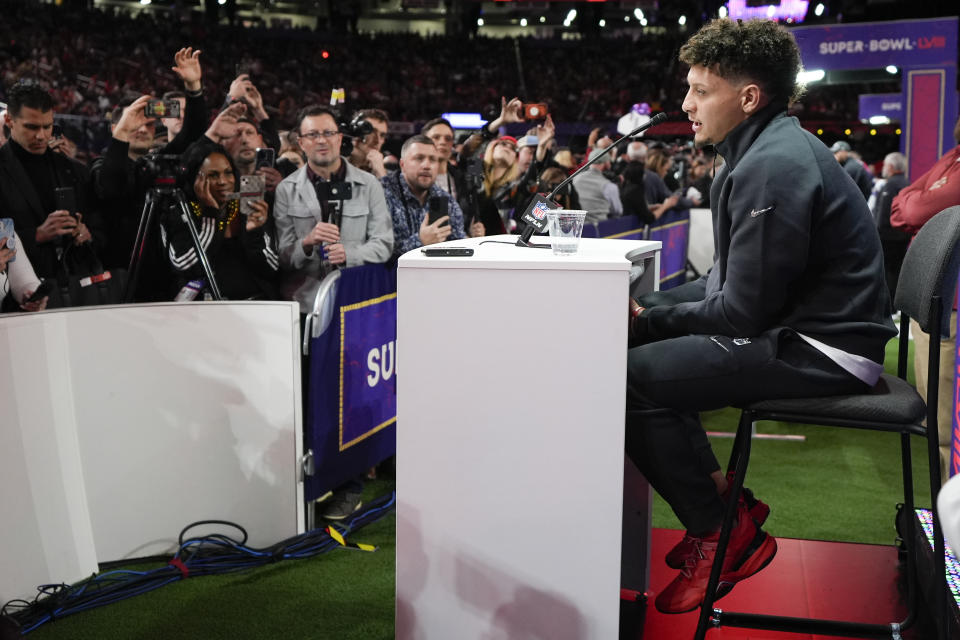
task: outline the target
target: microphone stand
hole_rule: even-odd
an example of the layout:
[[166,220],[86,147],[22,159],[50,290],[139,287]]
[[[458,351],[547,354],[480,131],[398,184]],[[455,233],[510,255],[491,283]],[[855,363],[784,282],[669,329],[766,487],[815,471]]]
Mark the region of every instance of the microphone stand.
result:
[[[545,198],[552,202],[554,197],[568,184],[578,175],[601,159],[621,142],[661,123],[667,119],[666,113],[660,112],[654,116],[648,121],[620,138],[614,142],[593,158],[588,161],[554,188]],[[535,246],[530,243],[530,239],[534,232],[538,230],[533,225],[529,223],[515,245],[528,247]]]

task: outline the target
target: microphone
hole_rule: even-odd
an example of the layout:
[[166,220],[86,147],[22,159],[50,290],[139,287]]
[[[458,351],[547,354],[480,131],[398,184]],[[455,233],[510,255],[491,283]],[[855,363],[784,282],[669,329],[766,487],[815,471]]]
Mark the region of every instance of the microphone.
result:
[[528,225],[517,242],[517,246],[549,246],[531,244],[529,240],[535,232],[542,232],[546,226],[546,215],[549,210],[561,208],[553,199],[558,193],[578,175],[602,158],[621,142],[665,121],[667,117],[665,113],[661,112],[654,116],[648,121],[620,138],[590,160],[560,183],[548,195],[536,194],[531,200],[524,212],[522,219]]

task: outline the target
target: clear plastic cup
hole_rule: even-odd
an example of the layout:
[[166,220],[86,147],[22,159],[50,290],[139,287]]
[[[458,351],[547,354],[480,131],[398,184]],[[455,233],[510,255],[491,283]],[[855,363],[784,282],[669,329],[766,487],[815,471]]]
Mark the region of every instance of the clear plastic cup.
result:
[[583,229],[586,212],[585,210],[569,210],[560,209],[548,211],[548,230],[554,255],[573,255],[578,252],[579,244]]

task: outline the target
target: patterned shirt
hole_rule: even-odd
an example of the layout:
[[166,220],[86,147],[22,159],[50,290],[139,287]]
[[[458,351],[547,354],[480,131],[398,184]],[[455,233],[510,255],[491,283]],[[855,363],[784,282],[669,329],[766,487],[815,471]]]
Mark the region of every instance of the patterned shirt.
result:
[[423,204],[413,194],[407,182],[400,171],[396,171],[381,178],[387,205],[392,217],[394,230],[394,257],[423,245],[419,235],[420,227],[429,210],[429,203],[432,198],[444,198],[447,202],[451,233],[448,239],[461,239],[465,238],[463,215],[462,210],[455,199],[436,184],[431,185]]

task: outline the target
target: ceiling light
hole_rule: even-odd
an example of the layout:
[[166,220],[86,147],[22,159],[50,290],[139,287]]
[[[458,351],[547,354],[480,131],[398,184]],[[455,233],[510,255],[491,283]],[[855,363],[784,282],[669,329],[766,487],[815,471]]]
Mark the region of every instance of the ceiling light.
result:
[[796,79],[799,84],[807,84],[823,80],[825,76],[825,71],[821,69],[816,69],[814,70],[807,70],[799,72]]

